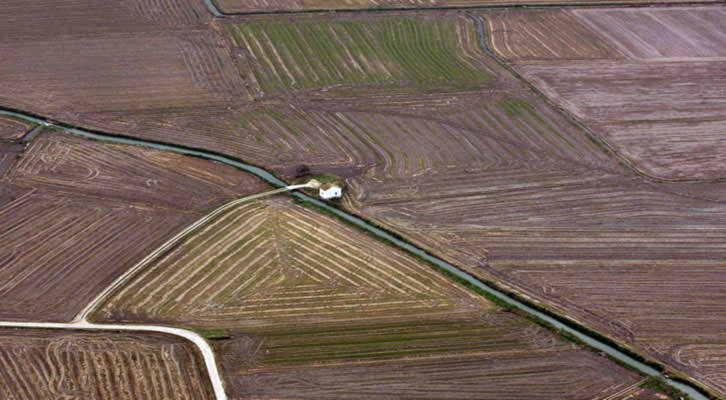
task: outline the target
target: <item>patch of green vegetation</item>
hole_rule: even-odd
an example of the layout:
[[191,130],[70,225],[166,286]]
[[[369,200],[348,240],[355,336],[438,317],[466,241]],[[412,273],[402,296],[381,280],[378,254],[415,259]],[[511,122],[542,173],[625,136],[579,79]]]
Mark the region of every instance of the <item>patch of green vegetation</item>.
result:
[[198,334],[204,338],[208,340],[223,340],[230,339],[231,337],[228,331],[224,329],[203,329],[195,328],[194,331]]
[[641,387],[659,392],[666,394],[669,398],[674,400],[685,399],[691,399],[691,397],[674,387],[667,384],[663,379],[656,377],[651,377],[641,385]]
[[230,33],[239,47],[244,48],[254,56],[250,64],[252,72],[264,90],[329,87],[342,84],[356,87],[362,85],[410,85],[424,89],[432,86],[451,85],[456,86],[487,85],[493,78],[490,74],[475,64],[465,53],[473,50],[462,48],[457,35],[458,21],[454,19],[431,19],[403,17],[376,19],[340,21],[302,21],[290,22],[262,21],[228,26]]
[[329,183],[342,184],[342,179],[339,177],[335,175],[327,173],[323,173],[321,174],[316,174],[311,177],[312,179],[316,179],[317,180],[323,184]]
[[457,351],[490,350],[497,349],[516,348],[521,345],[520,338],[505,334],[506,329],[478,319],[476,313],[467,317],[461,316],[453,316],[453,320],[426,319],[415,321],[405,321],[393,316],[392,322],[369,323],[362,325],[348,323],[341,327],[329,324],[326,328],[283,330],[279,332],[259,332],[264,338],[264,355],[261,360],[267,364],[319,361],[342,359],[373,359],[404,355],[418,355]]
[[496,104],[507,116],[511,118],[516,117],[525,117],[526,113],[534,114],[533,106],[529,103],[525,101],[517,99],[502,99]]

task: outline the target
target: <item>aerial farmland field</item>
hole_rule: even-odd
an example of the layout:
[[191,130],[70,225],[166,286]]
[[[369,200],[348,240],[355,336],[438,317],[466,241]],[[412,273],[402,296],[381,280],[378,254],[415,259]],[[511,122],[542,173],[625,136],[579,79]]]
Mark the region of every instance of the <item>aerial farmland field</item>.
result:
[[21,152],[23,148],[23,146],[19,144],[4,143],[0,143],[0,178],[2,178],[6,171],[10,168],[17,158]]
[[[711,373],[723,369],[724,364],[703,354],[703,361],[675,362],[670,349],[689,343],[724,343],[722,327],[726,317],[719,305],[724,301],[721,276],[725,273],[726,207],[718,201],[724,194],[723,185],[704,185],[703,189],[685,184],[662,185],[645,183],[616,170],[601,169],[532,152],[531,156],[522,155],[519,161],[498,162],[493,158],[490,166],[464,168],[460,171],[445,169],[411,177],[387,177],[383,182],[356,178],[347,180],[351,190],[346,206],[423,246],[446,256],[456,264],[468,266],[473,273],[523,291],[526,295],[546,300],[548,304],[632,344],[642,345],[651,355],[683,370],[694,371],[720,388],[723,375]],[[700,334],[696,336],[681,323],[673,323],[674,317],[698,325]],[[713,365],[703,369],[705,358]],[[510,151],[523,152],[512,145]],[[645,317],[648,323],[635,323]],[[562,271],[562,277],[551,271]]]
[[[573,330],[615,352],[612,343],[587,330],[592,328],[639,355],[623,362],[633,368],[641,355],[719,396],[726,396],[726,280],[726,185],[724,179],[725,7],[720,5],[503,7],[500,0],[437,1],[218,0],[223,16],[202,0],[56,1],[4,1],[0,38],[0,110],[18,119],[0,118],[0,324],[67,322],[62,326],[95,329],[109,323],[171,329],[191,342],[151,335],[68,331],[59,341],[54,331],[0,331],[0,354],[15,373],[0,372],[0,389],[5,397],[176,398],[250,398],[663,399],[668,388],[572,340]],[[314,178],[341,183],[344,197],[324,210],[283,197],[243,199],[271,188],[231,164],[281,186]],[[499,289],[502,296],[555,312],[555,332],[525,318],[534,312],[485,297],[461,284]],[[451,262],[455,280],[392,245],[400,238],[418,248],[413,253]],[[362,216],[362,233],[325,213]],[[310,12],[329,7],[409,7],[413,9]],[[485,9],[455,10],[427,9],[445,6],[494,5]],[[234,198],[236,206],[216,215],[210,212]],[[27,375],[41,383],[20,387],[15,382]],[[84,130],[94,141],[60,132]],[[221,163],[176,154],[189,151]],[[42,381],[69,372],[60,383]],[[105,143],[132,140],[140,146]]]
[[134,400],[177,399],[209,400],[208,376],[199,367],[199,358],[192,347],[180,339],[163,335],[112,333],[93,333],[81,331],[54,330],[0,329],[0,396],[4,399],[36,399],[69,398]]
[[[224,43],[211,25],[211,16],[202,2],[195,0],[171,1],[138,0],[115,2],[99,0],[37,1],[32,2],[11,0],[3,3],[4,22],[0,28],[0,54],[13,54],[13,59],[23,61],[2,63],[0,67],[0,100],[4,106],[50,116],[71,123],[128,134],[141,134],[156,128],[197,121],[199,115],[206,115],[197,131],[204,131],[203,126],[218,113],[248,102],[248,96],[241,78]],[[181,132],[193,129],[182,126],[172,132],[175,137],[182,137]]]
[[[537,392],[537,398],[586,398],[622,389],[639,380],[638,376],[618,367],[600,356],[558,339],[546,330],[514,314],[505,312],[475,293],[458,286],[420,262],[338,222],[283,198],[255,201],[234,209],[178,246],[113,296],[93,318],[103,322],[156,322],[224,332],[214,341],[233,397],[314,398],[389,398],[393,396],[439,398],[485,398],[516,397]],[[502,365],[495,374],[487,372],[492,364]],[[373,384],[388,374],[387,385]],[[519,374],[528,375],[516,385]],[[590,373],[581,376],[583,365]]]
[[[252,71],[246,81],[256,83],[265,93],[283,87],[299,89],[328,87],[339,85],[358,87],[363,86],[396,86],[429,87],[449,84],[470,85],[482,85],[492,80],[490,75],[476,58],[480,51],[472,37],[471,27],[463,23],[460,18],[427,18],[423,15],[418,17],[344,18],[338,21],[322,20],[318,17],[300,21],[259,19],[232,25],[229,29],[237,45],[252,56],[243,71]],[[463,42],[467,47],[458,46]]]
[[[523,180],[501,193],[489,182],[479,193],[488,200],[471,198],[468,217],[481,216],[484,231],[500,224],[487,235],[479,231],[438,226],[440,238],[480,256],[480,273],[520,290],[639,347],[656,358],[694,377],[717,392],[726,392],[723,358],[716,355],[726,348],[723,326],[726,316],[719,305],[724,300],[720,276],[726,271],[724,188],[722,182],[658,183],[621,178],[629,174],[619,173],[609,178],[601,175],[587,185],[587,175],[580,176],[575,187],[547,183],[546,197],[539,183],[524,191]],[[720,19],[723,7],[612,9],[597,10],[482,12],[489,47],[555,102],[583,122],[636,168],[658,177],[673,179],[709,179],[723,177],[723,94],[726,87],[719,60],[723,37]],[[402,226],[415,215],[422,229],[427,228],[420,215],[461,215],[462,211],[444,202],[415,210],[400,201],[397,205],[406,213],[393,214],[383,206],[378,212]],[[549,35],[545,32],[559,32],[558,25],[572,33],[564,35]],[[506,210],[483,205],[508,205]],[[586,44],[589,51],[576,50]]]
[[30,320],[42,318],[54,321],[68,321],[102,288],[171,235],[209,210],[239,194],[257,192],[265,187],[257,180],[218,164],[163,152],[118,145],[106,145],[51,132],[36,138],[16,161],[5,174],[1,183],[10,194],[0,209],[0,239],[4,245],[0,249],[0,290],[2,294],[0,314],[4,320]]
[[582,22],[570,13],[560,11],[544,10],[524,13],[513,10],[491,11],[486,13],[487,41],[489,47],[501,57],[510,61],[563,60],[602,59],[615,59],[623,57],[616,47],[601,39]]

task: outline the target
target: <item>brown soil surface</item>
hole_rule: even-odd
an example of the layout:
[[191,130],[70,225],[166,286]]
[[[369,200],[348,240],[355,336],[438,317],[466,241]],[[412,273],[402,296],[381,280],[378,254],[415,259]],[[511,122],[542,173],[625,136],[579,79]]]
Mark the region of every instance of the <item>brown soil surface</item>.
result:
[[244,86],[229,54],[211,24],[211,15],[201,1],[191,0],[175,1],[137,0],[118,2],[99,0],[72,0],[61,2],[46,0],[32,2],[13,0],[3,3],[4,22],[0,30],[0,53],[13,55],[13,61],[0,64],[0,100],[4,105],[83,124],[88,113],[99,112],[118,124],[116,128],[121,132],[133,131],[132,126],[144,129],[166,122],[158,119],[159,114],[200,110],[207,112],[226,110],[230,103],[246,102]]
[[190,344],[179,338],[155,334],[91,333],[84,331],[55,330],[0,329],[0,396],[4,399],[43,399],[66,398],[135,400],[170,399],[200,400],[211,399],[211,386],[206,372],[199,368],[201,357]]
[[[230,18],[224,24],[202,19],[178,18],[168,13],[169,7],[122,7],[114,2],[96,2],[94,7],[77,7],[80,3],[45,2],[44,21],[53,21],[50,38],[27,22],[24,1],[6,6],[6,17],[28,28],[2,42],[3,54],[15,54],[15,47],[29,46],[41,51],[31,56],[45,61],[38,76],[4,64],[11,79],[0,78],[1,102],[95,128],[220,151],[262,165],[290,178],[298,164],[308,163],[314,173],[327,172],[344,176],[347,187],[343,205],[490,279],[495,270],[510,271],[533,266],[582,268],[581,280],[589,279],[588,268],[683,266],[679,271],[663,268],[662,282],[669,282],[688,268],[724,268],[724,204],[712,201],[723,192],[716,185],[703,193],[692,185],[658,185],[639,180],[478,49],[473,21],[453,12],[398,13],[372,17],[366,14],[298,17]],[[288,75],[279,63],[269,76],[309,76],[309,87],[284,86],[270,90],[256,84],[248,71],[261,54],[296,50],[280,31],[322,32],[320,36],[298,34],[297,61]],[[584,309],[582,320],[634,346],[653,338],[649,330],[628,325],[628,318],[600,311],[601,297],[591,297],[576,304]],[[716,299],[722,293],[705,282],[675,288],[632,281],[643,298],[621,306],[634,316],[658,310],[648,299],[670,297],[683,305],[691,304],[694,290]],[[706,65],[690,69],[697,75],[678,98],[670,88],[661,93],[692,108],[696,86],[704,86],[708,101],[695,108],[708,115],[720,105],[719,72]],[[70,58],[79,42],[63,42],[64,34],[88,40],[87,49],[101,49],[101,43],[117,44],[125,62],[117,64],[112,52],[99,52],[84,66],[95,83],[83,86]],[[720,358],[694,357],[691,351],[670,365],[702,371],[701,381],[720,382],[710,371]],[[566,292],[537,291],[528,294],[567,314],[579,312],[557,304],[569,304]],[[242,45],[234,39],[235,26],[255,22],[259,28],[256,44]],[[387,43],[384,63],[366,63],[366,39]],[[707,340],[719,345],[721,320],[697,316]],[[663,339],[674,345],[688,345],[698,341],[685,329]],[[332,55],[322,70],[311,70],[311,49]],[[325,38],[348,32],[349,45],[320,50],[338,41]],[[420,50],[416,32],[439,32]],[[633,96],[633,105],[646,108],[661,99]],[[692,314],[671,314],[673,326],[691,321]],[[108,88],[97,83],[106,70],[111,78]],[[665,352],[636,346],[653,356],[664,357]],[[636,79],[649,85],[658,77],[641,75]],[[68,174],[81,182],[87,168]],[[48,72],[55,64],[64,73],[58,78]],[[666,64],[651,67],[679,72],[678,67]],[[511,273],[500,278],[502,283],[518,282]],[[141,45],[150,35],[158,49]],[[178,204],[172,196],[164,201],[168,208]],[[398,79],[378,81],[387,72]],[[255,341],[243,340],[240,346],[256,346]],[[593,65],[617,70],[614,63]],[[269,60],[296,59],[283,55]],[[49,185],[60,187],[54,177]]]
[[0,139],[20,139],[30,128],[32,124],[29,124],[12,119],[3,117],[0,117]]
[[670,7],[666,8],[621,9],[596,10],[588,9],[573,10],[573,13],[600,35],[606,38],[629,56],[635,59],[645,61],[705,61],[706,59],[716,61],[726,61],[726,32],[722,26],[726,13],[726,7],[692,7],[684,8]]
[[669,179],[706,179],[726,176],[726,145],[722,139],[722,133],[726,126],[723,111],[726,106],[726,77],[720,62],[694,63],[636,63],[525,65],[519,67],[525,76],[548,95],[590,126],[601,135],[637,167],[654,176]]
[[563,11],[529,11],[487,12],[481,14],[486,21],[489,46],[502,57],[512,61],[520,72],[537,87],[601,136],[634,165],[648,174],[664,179],[712,179],[726,176],[726,150],[720,137],[726,123],[722,111],[726,105],[726,81],[721,66],[726,58],[726,35],[722,25],[726,8],[717,6],[689,7],[578,9]]
[[484,20],[488,32],[487,39],[488,45],[497,55],[510,61],[529,62],[552,60],[589,60],[623,58],[622,54],[613,46],[599,36],[576,17],[570,13],[559,10],[541,10],[526,12],[522,12],[518,10],[506,10],[504,11],[487,11],[480,14]]
[[[233,398],[361,398],[417,398],[431,396],[438,398],[592,398],[621,390],[640,378],[600,356],[562,341],[551,333],[517,315],[499,310],[480,296],[456,284],[411,257],[341,223],[279,197],[241,205],[184,242],[115,295],[92,317],[96,320],[123,322],[144,321],[211,329],[210,334],[230,337],[213,341]],[[490,365],[497,365],[497,373],[492,375]]]
[[25,146],[21,144],[0,143],[0,179],[4,176],[6,172],[13,164],[17,159]]
[[13,189],[0,209],[0,268],[1,320],[26,320],[67,321],[119,275],[178,231],[211,209],[241,194],[255,193],[265,188],[257,179],[226,166],[170,153],[119,145],[107,145],[59,134],[44,134],[34,140],[3,178],[2,185]]
[[[440,357],[328,366],[309,366],[289,368],[256,369],[235,373],[228,382],[239,398],[316,399],[514,399],[524,398],[533,400],[556,399],[582,399],[603,398],[616,387],[623,388],[622,381],[632,381],[630,376],[615,365],[603,370],[601,356],[579,351],[536,351],[520,349],[510,352],[452,357]],[[636,397],[641,400],[654,399],[658,397]]]

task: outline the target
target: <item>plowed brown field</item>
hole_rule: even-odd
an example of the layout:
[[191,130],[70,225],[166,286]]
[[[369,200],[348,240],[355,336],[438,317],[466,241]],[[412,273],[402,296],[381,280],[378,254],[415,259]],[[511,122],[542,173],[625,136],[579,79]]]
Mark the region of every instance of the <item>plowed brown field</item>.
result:
[[226,110],[232,103],[247,102],[244,85],[222,40],[211,25],[211,15],[201,1],[136,0],[120,2],[97,0],[72,0],[60,2],[44,0],[31,2],[11,0],[3,3],[4,22],[0,28],[0,53],[13,55],[13,61],[0,64],[0,101],[3,105],[30,111],[85,125],[98,119],[112,124],[120,132],[140,130],[166,123],[164,116],[193,109]]
[[616,48],[604,40],[600,38],[583,23],[570,13],[554,10],[541,10],[524,13],[514,10],[492,11],[486,13],[486,26],[488,30],[487,40],[490,48],[496,52],[499,56],[508,60],[525,61],[601,59],[620,58],[621,54]]
[[19,156],[24,146],[19,144],[0,143],[0,179],[4,176],[6,172],[13,164]]
[[11,118],[0,117],[0,139],[19,139],[30,129],[32,125],[27,123],[22,122]]
[[[336,221],[281,198],[243,204],[186,240],[110,298],[92,318],[108,321],[147,321],[190,326],[203,329],[222,329],[227,340],[214,340],[232,397],[297,398],[410,398],[593,398],[620,390],[639,378],[598,355],[567,343],[517,315],[501,311],[480,296],[461,287],[412,258]],[[497,364],[497,374],[490,373],[492,366]]]
[[45,399],[66,398],[136,400],[176,399],[195,400],[211,399],[209,380],[204,371],[199,368],[202,359],[189,344],[180,339],[169,336],[154,334],[91,333],[79,331],[69,331],[14,329],[0,329],[0,396],[4,399]]
[[684,8],[670,7],[660,8],[594,10],[580,9],[571,12],[601,36],[606,38],[633,59],[645,61],[726,61],[726,32],[723,28],[723,21],[726,16],[726,7],[692,7]]
[[0,292],[0,318],[7,320],[41,320],[64,321],[69,320],[116,277],[176,232],[212,208],[240,194],[257,192],[264,187],[257,180],[231,168],[214,163],[168,153],[118,145],[105,145],[58,134],[44,134],[34,140],[3,178],[2,185],[12,191],[0,209]]
[[[484,13],[489,44],[500,56],[513,61],[520,72],[539,88],[599,134],[636,166],[649,174],[666,179],[704,179],[724,177],[726,147],[720,137],[726,123],[723,114],[726,103],[726,80],[722,66],[726,56],[726,36],[723,24],[726,8],[718,6],[629,9],[577,9],[569,11],[515,11],[504,13]],[[619,50],[600,51],[604,48]],[[593,57],[601,60],[587,60]]]
[[[621,174],[591,176],[589,171],[578,176],[575,187],[566,183],[541,185],[542,179],[527,188],[521,178],[505,192],[498,192],[491,183],[482,183],[481,196],[456,209],[443,202],[419,209],[403,202],[397,206],[406,211],[392,215],[400,221],[431,214],[452,219],[466,208],[472,228],[480,215],[481,230],[437,226],[440,238],[481,257],[479,271],[638,347],[656,358],[692,376],[718,393],[726,393],[726,360],[719,355],[726,349],[723,276],[726,271],[726,207],[723,200],[726,193],[724,183],[693,183],[647,184],[631,178],[626,182]],[[493,36],[501,39],[493,48],[542,91],[600,135],[636,167],[654,176],[675,179],[716,178],[724,176],[723,117],[726,81],[719,59],[723,45],[723,7],[710,7],[584,10],[560,11],[549,32],[572,28],[572,18],[579,20],[576,42],[591,37],[590,46],[600,47],[603,42],[627,56],[593,60],[551,57],[551,49],[560,47],[567,36],[541,34],[520,44],[521,35],[504,36],[490,28],[511,20],[537,26],[542,20],[542,11],[515,11],[505,21],[498,13],[482,12],[491,46]],[[393,220],[385,207],[378,212]],[[529,58],[533,54],[544,54],[548,57]],[[552,171],[560,180],[566,175]]]

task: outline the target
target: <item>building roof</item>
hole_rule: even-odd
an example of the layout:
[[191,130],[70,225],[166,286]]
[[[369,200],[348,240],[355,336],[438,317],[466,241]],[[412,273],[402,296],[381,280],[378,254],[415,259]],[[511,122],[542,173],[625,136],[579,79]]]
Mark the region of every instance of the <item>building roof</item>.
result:
[[321,188],[321,190],[326,191],[332,188],[340,188],[340,186],[336,184],[330,183],[325,183]]

